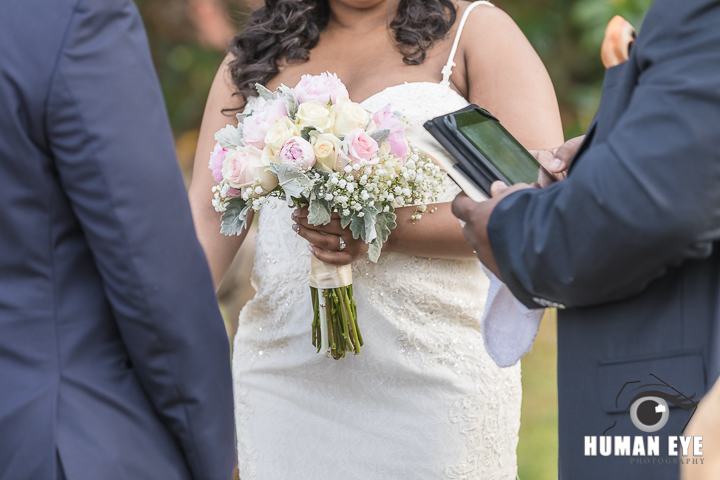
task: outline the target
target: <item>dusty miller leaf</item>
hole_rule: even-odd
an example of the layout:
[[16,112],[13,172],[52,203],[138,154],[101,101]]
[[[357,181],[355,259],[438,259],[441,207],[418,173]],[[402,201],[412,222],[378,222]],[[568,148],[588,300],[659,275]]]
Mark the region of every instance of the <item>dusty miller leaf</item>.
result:
[[271,91],[262,85],[256,82],[255,87],[260,97],[266,101],[271,100],[275,98],[275,94]]
[[294,121],[299,105],[295,93],[292,89],[288,87],[283,84],[282,83],[278,89],[285,100],[289,118]]
[[376,240],[369,244],[367,254],[368,254],[368,258],[371,262],[376,263],[379,259],[381,252],[382,246],[380,242],[376,238]]
[[375,228],[377,235],[374,241],[369,244],[368,251],[368,259],[374,263],[378,262],[382,249],[382,247],[389,237],[391,230],[397,227],[396,219],[396,215],[392,210],[387,212],[382,212],[377,215],[375,221]]
[[228,236],[237,235],[241,234],[246,225],[247,217],[250,207],[241,197],[234,197],[227,202],[227,208],[221,218],[221,233]]
[[360,238],[368,244],[374,241],[377,236],[375,228],[376,218],[378,211],[373,204],[365,206],[362,210],[363,216],[354,215],[350,224],[350,228],[354,238],[356,239]]
[[243,146],[242,137],[242,131],[241,127],[237,127],[228,124],[227,126],[216,133],[214,137],[221,147],[228,149]]
[[388,238],[391,233],[391,230],[397,227],[396,218],[396,214],[392,211],[387,212],[382,212],[377,215],[376,220],[375,227],[377,234],[377,239],[382,245],[386,242]]
[[299,168],[277,163],[271,163],[269,169],[273,173],[278,177],[279,184],[285,193],[288,206],[294,206],[294,202],[293,198],[307,198],[312,190],[315,182],[306,176]]
[[370,135],[370,137],[374,139],[377,143],[379,145],[386,141],[390,133],[390,129],[383,129],[377,131]]
[[304,139],[309,142],[311,137],[310,134],[312,131],[316,131],[315,127],[311,126],[307,126],[302,129],[300,133],[303,139]]
[[316,199],[311,199],[309,206],[309,212],[307,222],[313,225],[327,225],[331,220],[331,209],[329,202],[323,199],[314,198]]
[[329,193],[326,187],[328,184],[327,180],[330,174],[321,171],[316,172],[322,176],[322,180],[316,182],[312,189],[312,193],[310,196],[308,222],[314,225],[327,225],[331,220],[331,213],[332,207],[330,202],[324,199],[324,194]]

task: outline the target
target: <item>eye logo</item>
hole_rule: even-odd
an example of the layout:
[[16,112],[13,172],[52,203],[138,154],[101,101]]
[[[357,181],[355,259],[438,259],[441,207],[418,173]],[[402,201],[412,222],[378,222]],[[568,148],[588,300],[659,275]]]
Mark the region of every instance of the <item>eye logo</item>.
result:
[[[647,433],[653,433],[663,428],[669,420],[670,412],[668,402],[684,410],[693,410],[683,430],[687,425],[697,409],[697,403],[693,400],[697,394],[688,396],[655,375],[651,374],[659,383],[643,383],[639,380],[626,382],[617,394],[615,404],[618,408],[621,395],[628,385],[631,393],[639,391],[629,402],[621,421],[629,414],[633,425],[641,431]],[[603,434],[604,435],[618,424],[616,420]],[[636,386],[633,384],[641,384]]]

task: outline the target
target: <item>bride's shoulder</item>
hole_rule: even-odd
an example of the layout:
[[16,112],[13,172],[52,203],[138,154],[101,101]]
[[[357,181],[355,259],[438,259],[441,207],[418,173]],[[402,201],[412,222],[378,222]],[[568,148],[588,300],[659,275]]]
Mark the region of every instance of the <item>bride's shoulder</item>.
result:
[[467,9],[476,4],[468,15],[462,31],[461,40],[461,44],[470,39],[477,38],[480,36],[488,37],[494,35],[498,35],[508,31],[515,31],[519,32],[519,28],[511,17],[502,9],[487,2],[456,1],[458,25],[462,18],[465,14]]
[[467,17],[466,22],[461,33],[458,49],[470,63],[486,62],[506,58],[519,51],[525,51],[529,46],[527,39],[513,19],[501,8],[490,5],[485,2],[474,2],[458,1],[458,23],[467,9],[474,3],[482,3],[474,7]]

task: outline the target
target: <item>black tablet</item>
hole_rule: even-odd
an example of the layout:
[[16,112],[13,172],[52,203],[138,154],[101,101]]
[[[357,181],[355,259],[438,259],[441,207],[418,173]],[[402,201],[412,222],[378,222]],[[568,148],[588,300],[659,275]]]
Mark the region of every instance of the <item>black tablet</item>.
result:
[[[537,181],[539,171],[542,167],[528,151],[512,136],[492,114],[476,105],[470,105],[461,110],[429,120],[424,125],[427,130],[450,155],[453,159],[451,168],[454,172],[443,166],[454,180],[458,172],[469,182],[489,197],[491,184],[496,180],[500,180],[510,185],[517,183],[532,183]],[[465,191],[467,182],[457,182]]]

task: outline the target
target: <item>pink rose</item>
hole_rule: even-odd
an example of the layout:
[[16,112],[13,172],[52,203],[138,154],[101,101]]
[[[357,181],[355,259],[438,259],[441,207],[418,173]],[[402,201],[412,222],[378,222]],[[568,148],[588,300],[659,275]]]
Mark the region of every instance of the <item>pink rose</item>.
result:
[[402,164],[404,165],[408,154],[408,147],[404,137],[404,132],[399,132],[397,133],[392,133],[389,135],[387,140],[390,145],[390,152],[402,160]]
[[374,114],[373,119],[375,121],[378,130],[382,130],[386,129],[390,131],[387,141],[390,145],[391,153],[402,159],[404,163],[408,153],[408,149],[404,137],[404,127],[399,118],[390,111],[390,103]]
[[316,76],[308,75],[303,75],[298,83],[294,88],[297,100],[301,104],[311,100],[315,100],[325,105],[327,105],[331,99],[333,104],[337,103],[337,98],[342,97],[348,98],[349,94],[345,86],[336,74],[331,74],[328,72]]
[[369,160],[378,150],[378,145],[376,141],[368,135],[363,129],[357,128],[348,133],[345,139],[345,141],[348,147],[348,152],[351,157],[360,160],[360,159]]
[[304,170],[310,169],[316,163],[316,158],[313,147],[310,143],[301,137],[294,136],[287,140],[281,149],[279,155],[280,161],[284,164],[298,167]]
[[[277,186],[278,182],[276,177],[270,172],[266,171],[266,167],[261,161],[262,152],[258,149],[252,146],[246,146],[240,148],[231,155],[226,157],[222,172],[225,179],[233,189],[241,190],[252,185],[261,186],[264,195]],[[253,196],[258,195],[254,192]]]
[[243,123],[243,142],[247,145],[251,145],[262,150],[265,144],[264,139],[267,132],[273,124],[288,114],[286,104],[283,98],[278,98],[266,102],[261,109],[257,110],[250,116],[245,119]]
[[210,161],[208,166],[210,170],[211,169],[213,177],[217,183],[222,182],[223,178],[222,170],[224,161],[228,150],[221,147],[219,143],[216,143],[213,151],[210,156]]

